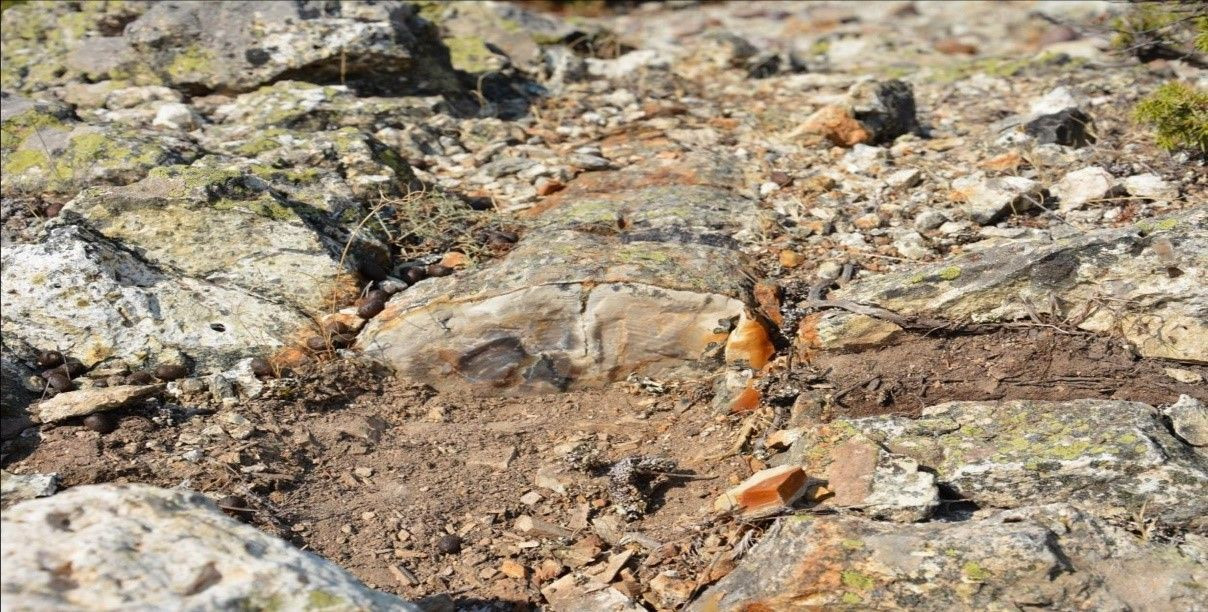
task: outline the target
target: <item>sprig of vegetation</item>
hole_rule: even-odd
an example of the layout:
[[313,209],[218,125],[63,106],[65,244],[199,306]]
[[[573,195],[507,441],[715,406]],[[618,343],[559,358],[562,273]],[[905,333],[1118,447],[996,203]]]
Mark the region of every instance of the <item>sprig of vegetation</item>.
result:
[[1171,81],[1163,85],[1139,102],[1134,109],[1134,119],[1155,128],[1157,144],[1167,150],[1188,149],[1208,154],[1208,91],[1177,81]]

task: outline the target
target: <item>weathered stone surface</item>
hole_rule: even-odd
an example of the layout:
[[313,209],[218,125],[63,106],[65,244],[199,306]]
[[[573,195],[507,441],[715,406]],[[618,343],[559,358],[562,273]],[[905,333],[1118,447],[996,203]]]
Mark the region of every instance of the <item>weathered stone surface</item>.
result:
[[1170,419],[1174,433],[1189,444],[1198,447],[1208,446],[1208,409],[1199,401],[1187,395],[1182,395],[1177,402],[1167,408],[1162,412]]
[[57,491],[59,484],[59,474],[15,474],[3,469],[0,473],[0,507],[5,508],[19,502],[52,495]]
[[139,57],[167,83],[180,90],[238,92],[296,75],[317,82],[349,82],[364,90],[401,93],[452,91],[458,87],[450,66],[439,58],[440,45],[431,26],[416,18],[414,6],[403,2],[351,3],[323,7],[293,3],[270,3],[235,1],[211,5],[188,2],[158,2],[125,29],[125,38]]
[[84,389],[61,393],[37,404],[35,410],[38,420],[43,423],[51,423],[123,407],[141,399],[152,396],[162,390],[163,385],[125,385]]
[[1040,144],[1055,144],[1074,147],[1082,147],[1094,143],[1096,139],[1093,134],[1094,123],[1090,115],[1079,109],[1068,109],[1052,114],[1038,116],[1028,121],[1024,126],[1025,133],[1033,138]]
[[1177,198],[1179,194],[1179,190],[1177,186],[1165,180],[1160,176],[1155,174],[1142,174],[1129,177],[1124,180],[1124,187],[1128,194],[1133,196],[1161,201],[1171,201]]
[[336,566],[223,514],[209,499],[198,493],[139,485],[98,485],[75,488],[50,498],[24,502],[4,511],[3,520],[4,539],[0,551],[5,568],[0,583],[6,609],[31,610],[78,608],[207,610],[225,609],[418,610],[413,606],[389,594],[373,591]]
[[987,179],[980,175],[975,175],[954,180],[951,186],[957,195],[967,203],[970,217],[979,224],[986,225],[992,224],[1008,214],[1020,213],[1031,209],[1043,200],[1042,187],[1035,181],[1022,177],[1011,176]]
[[[759,368],[770,354],[768,341],[753,343],[748,329],[741,345],[728,346],[732,329],[746,329],[745,305],[753,281],[734,237],[753,210],[754,202],[725,190],[703,185],[661,186],[666,174],[658,168],[650,174],[637,171],[602,173],[585,182],[602,186],[598,193],[572,184],[555,210],[537,217],[530,232],[505,259],[449,278],[427,280],[392,298],[385,312],[368,324],[357,342],[366,352],[391,364],[401,374],[431,382],[457,378],[486,386],[537,389],[558,389],[621,380],[631,373],[667,378],[694,373],[725,360]],[[701,181],[709,181],[712,165],[701,171]]]
[[[76,225],[52,228],[39,243],[6,245],[1,253],[3,275],[0,312],[6,340],[17,339],[34,348],[55,348],[89,366],[113,358],[139,365],[165,353],[183,352],[201,367],[227,365],[248,354],[267,353],[282,345],[283,339],[311,322],[297,309],[210,281],[172,274]],[[209,245],[229,242],[229,238]]]
[[860,434],[850,435],[850,430],[822,429],[808,433],[794,442],[785,462],[800,464],[811,474],[822,479],[831,495],[820,500],[821,505],[841,508],[856,509],[871,517],[899,521],[916,521],[926,519],[939,504],[939,492],[934,474],[919,470],[919,462],[909,457],[889,452],[872,440]]
[[889,143],[899,136],[918,132],[919,128],[913,91],[910,85],[899,80],[887,81],[863,81],[852,86],[848,92],[854,116],[872,135],[871,143],[879,144]]
[[1067,174],[1062,180],[1050,187],[1050,191],[1059,201],[1060,210],[1065,211],[1078,209],[1089,203],[1100,201],[1115,195],[1120,189],[1119,183],[1115,177],[1101,167],[1091,166]]
[[[1208,209],[1197,208],[1167,219],[1144,221],[1130,228],[1100,230],[1054,240],[1017,240],[987,248],[938,264],[862,280],[832,294],[833,298],[880,306],[906,316],[924,315],[962,322],[1010,321],[1027,318],[1031,312],[1073,322],[1081,329],[1119,335],[1130,342],[1145,356],[1208,363]],[[832,349],[874,346],[891,338],[898,325],[842,311],[828,311],[802,326],[800,337],[811,347]]]
[[714,507],[715,511],[740,513],[749,517],[758,516],[785,510],[791,506],[806,490],[807,484],[806,473],[798,466],[787,465],[763,470],[754,474],[737,486],[725,492],[715,500]]
[[[1170,522],[1185,521],[1208,513],[1208,462],[1163,427],[1157,410],[1145,404],[1106,400],[1081,400],[1066,402],[1019,401],[1001,402],[953,402],[924,409],[923,418],[883,417],[838,421],[809,432],[793,444],[788,461],[801,463],[809,473],[827,474],[837,498],[831,502],[843,506],[869,489],[858,482],[861,475],[873,482],[871,498],[875,501],[877,472],[889,463],[876,455],[881,451],[911,459],[914,471],[924,467],[936,483],[954,495],[986,507],[1007,508],[1058,501],[1077,503],[1102,515],[1129,516],[1143,505]],[[910,496],[908,492],[925,484],[916,476],[919,486],[881,486],[880,490],[923,501],[915,506],[925,507],[926,496]],[[846,489],[859,490],[850,496]]]
[[852,517],[800,516],[781,519],[746,556],[740,566],[699,597],[688,609],[702,612],[712,610],[796,610],[842,607],[889,609],[992,609],[1031,605],[1060,609],[1200,609],[1203,589],[1208,585],[1208,569],[1187,551],[1173,546],[1146,542],[1075,507],[1063,503],[980,514],[972,520],[958,523],[893,524]]
[[19,359],[15,351],[10,348],[6,338],[4,343],[0,344],[0,399],[0,439],[7,440],[15,436],[32,424],[27,408],[37,397],[34,392],[25,386],[25,382],[36,373]]

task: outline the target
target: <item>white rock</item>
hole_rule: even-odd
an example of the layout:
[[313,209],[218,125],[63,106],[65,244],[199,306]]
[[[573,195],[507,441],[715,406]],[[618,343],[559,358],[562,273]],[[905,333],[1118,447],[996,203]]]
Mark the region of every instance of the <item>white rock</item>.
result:
[[908,231],[899,236],[893,243],[894,248],[904,257],[917,260],[922,259],[930,255],[931,251],[927,244],[927,240],[920,234],[916,231]]
[[6,507],[17,502],[53,495],[58,490],[59,478],[58,473],[42,474],[15,474],[5,470],[0,472],[0,504]]
[[942,212],[932,209],[924,211],[917,216],[914,224],[917,229],[924,231],[932,230],[941,227],[944,223],[948,221],[947,217]]
[[1089,203],[1113,196],[1119,188],[1119,184],[1115,177],[1101,167],[1095,166],[1089,166],[1069,173],[1062,179],[1050,188],[1050,192],[1059,199],[1060,210],[1067,211],[1078,209]]
[[1173,430],[1180,438],[1193,446],[1200,447],[1208,446],[1208,409],[1199,401],[1187,395],[1181,395],[1177,402],[1162,411],[1171,421]]
[[150,396],[162,389],[163,385],[154,384],[150,385],[124,385],[77,390],[61,393],[32,407],[38,419],[44,423],[52,423],[75,417],[84,416],[121,407]]
[[1036,181],[1022,177],[1010,176],[987,179],[977,175],[956,179],[952,184],[953,189],[963,195],[968,205],[970,217],[979,224],[986,225],[992,224],[1007,214],[1023,212],[1032,208],[1042,199],[1041,188]]
[[1049,115],[1057,113],[1069,108],[1076,108],[1080,106],[1079,101],[1071,91],[1066,87],[1062,86],[1051,91],[1043,97],[1032,102],[1030,106],[1030,114],[1033,116]]
[[1124,180],[1124,187],[1129,195],[1153,200],[1166,201],[1172,200],[1178,197],[1178,187],[1169,183],[1156,174],[1142,174],[1129,177]]
[[151,124],[156,127],[163,127],[175,130],[191,130],[197,128],[200,122],[200,117],[192,108],[185,104],[176,102],[160,105]]
[[916,168],[905,168],[892,173],[885,178],[885,183],[890,187],[894,189],[902,189],[916,186],[922,182],[922,172]]
[[391,595],[369,589],[339,567],[223,514],[201,493],[137,485],[100,485],[78,487],[52,497],[20,503],[5,511],[2,522],[4,535],[0,549],[4,569],[0,581],[5,610],[59,610],[72,609],[149,610],[301,609],[418,611],[414,606]]

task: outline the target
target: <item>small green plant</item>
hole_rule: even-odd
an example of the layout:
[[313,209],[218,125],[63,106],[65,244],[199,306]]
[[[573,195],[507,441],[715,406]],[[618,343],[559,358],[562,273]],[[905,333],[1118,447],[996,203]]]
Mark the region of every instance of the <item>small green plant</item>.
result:
[[1166,150],[1186,149],[1208,154],[1208,91],[1177,81],[1171,81],[1163,85],[1137,104],[1133,113],[1135,120],[1153,127],[1156,132],[1156,143]]
[[1114,48],[1130,53],[1143,61],[1184,58],[1194,55],[1194,51],[1208,52],[1208,12],[1201,3],[1147,3],[1135,5],[1125,14],[1114,20],[1111,25],[1115,33],[1112,42]]

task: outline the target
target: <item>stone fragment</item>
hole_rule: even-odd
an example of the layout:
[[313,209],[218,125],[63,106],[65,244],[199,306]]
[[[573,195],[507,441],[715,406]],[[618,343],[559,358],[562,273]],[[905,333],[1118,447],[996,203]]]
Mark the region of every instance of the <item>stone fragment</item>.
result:
[[1132,196],[1159,201],[1171,201],[1177,198],[1179,194],[1178,186],[1170,183],[1157,174],[1142,174],[1128,177],[1124,180],[1125,191]]
[[1178,401],[1163,410],[1163,414],[1170,419],[1174,432],[1184,441],[1193,446],[1200,447],[1208,446],[1208,410],[1203,403],[1187,395],[1181,395]]
[[389,594],[373,591],[336,566],[223,514],[209,499],[199,493],[137,485],[98,485],[77,487],[52,497],[20,503],[5,511],[2,518],[4,536],[0,549],[4,567],[0,582],[6,608],[38,610],[57,609],[240,609],[419,610],[414,606]]
[[499,572],[511,578],[518,580],[524,580],[527,574],[527,568],[523,565],[511,559],[506,559],[501,564],[499,568]]
[[550,522],[535,518],[528,515],[522,515],[515,520],[515,527],[520,533],[544,538],[551,538],[556,539],[560,538],[567,539],[574,537],[574,532],[570,530]]
[[800,466],[787,465],[763,470],[746,479],[743,483],[721,495],[714,503],[714,510],[720,512],[734,512],[749,517],[766,515],[789,508],[806,491],[807,479],[805,473]]
[[586,612],[590,611],[611,612],[642,612],[646,609],[639,605],[617,590],[592,579],[581,573],[569,573],[541,589],[541,592],[553,612]]
[[1075,210],[1088,204],[1114,196],[1119,190],[1118,181],[1108,172],[1099,166],[1091,166],[1068,173],[1058,182],[1049,188],[1050,193],[1058,199],[1060,210],[1065,211]]
[[[826,487],[833,495],[822,500],[825,505],[859,510],[874,518],[907,522],[925,520],[939,504],[939,492],[934,474],[919,470],[919,463],[908,457],[888,452],[866,436],[856,435],[830,448],[829,465],[822,461],[808,465],[825,475]],[[790,451],[790,459],[800,456],[804,442],[798,441]],[[810,435],[809,440],[817,439]]]
[[61,393],[39,403],[33,407],[36,418],[43,423],[53,423],[75,417],[85,416],[126,406],[138,400],[152,396],[163,390],[164,385],[160,384],[150,385],[126,385],[107,387],[97,387]]
[[1055,144],[1073,147],[1083,147],[1095,142],[1093,121],[1089,115],[1080,109],[1066,109],[1053,114],[1041,115],[1033,118],[1024,125],[1024,132],[1041,144]]
[[15,474],[4,469],[0,474],[0,507],[7,508],[13,504],[23,501],[52,495],[58,490],[59,482],[59,475],[55,473],[45,474]]
[[[862,278],[835,292],[833,298],[880,306],[904,316],[926,316],[967,323],[1020,320],[1036,314],[1075,319],[1080,329],[1116,335],[1130,342],[1145,356],[1208,364],[1208,296],[1203,279],[1208,269],[1208,209],[1196,208],[1165,219],[1143,221],[1132,227],[1099,230],[1058,238],[1019,239],[993,245],[944,262],[885,275]],[[859,348],[889,341],[900,328],[891,322],[831,309],[804,321],[798,333],[802,350]],[[1113,305],[1104,306],[1105,295]]]
[[915,219],[915,227],[920,230],[925,231],[933,230],[938,228],[949,220],[943,212],[932,209],[921,212]]
[[157,127],[164,127],[170,129],[188,131],[197,128],[201,122],[200,116],[188,105],[174,102],[161,105],[157,111],[151,125]]
[[1204,378],[1198,372],[1188,369],[1182,368],[1168,367],[1163,370],[1168,376],[1177,381],[1188,384],[1195,384],[1203,382]]
[[739,566],[689,605],[690,611],[860,608],[899,609],[992,609],[1004,602],[1043,602],[1043,606],[1059,609],[1196,609],[1208,580],[1208,573],[1202,561],[1173,545],[1145,541],[1072,505],[1055,504],[978,514],[971,520],[900,525],[851,516],[795,516],[781,519],[743,559]]
[[850,147],[856,144],[872,141],[873,136],[855,117],[850,109],[842,106],[833,105],[822,107],[807,118],[790,136],[796,138],[808,135],[819,136],[838,146]]
[[979,174],[954,180],[952,184],[953,191],[966,203],[971,219],[982,225],[989,225],[1009,214],[1015,214],[1028,211],[1043,201],[1042,187],[1035,181],[1022,177],[1010,176],[986,179]]
[[862,81],[852,86],[848,91],[848,95],[854,116],[871,135],[871,143],[882,144],[891,142],[899,136],[918,132],[919,128],[916,113],[916,107],[912,89],[908,83],[896,79],[885,81]]

